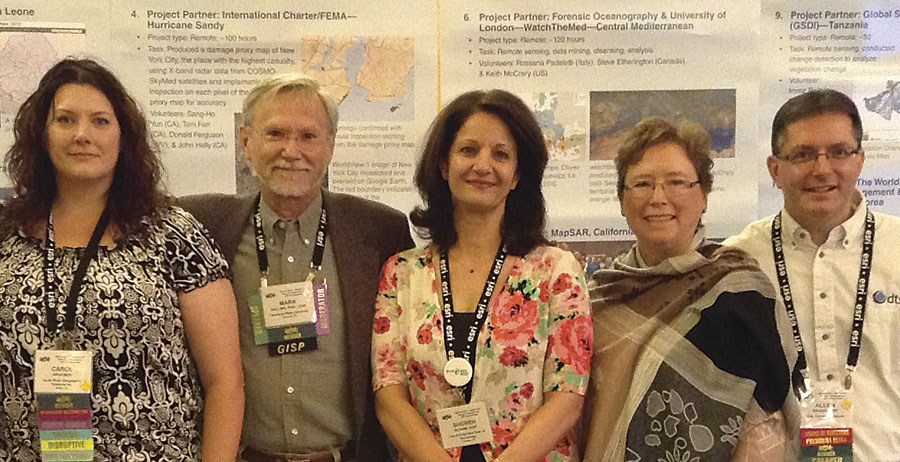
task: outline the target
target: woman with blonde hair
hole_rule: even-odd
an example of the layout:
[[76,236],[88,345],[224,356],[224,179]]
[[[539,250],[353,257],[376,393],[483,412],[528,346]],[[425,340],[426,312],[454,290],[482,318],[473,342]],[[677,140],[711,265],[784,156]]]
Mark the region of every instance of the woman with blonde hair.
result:
[[615,260],[611,268],[596,271],[589,286],[595,329],[595,343],[591,385],[586,406],[586,461],[778,461],[783,457],[784,421],[780,411],[788,390],[788,371],[775,323],[773,289],[755,261],[741,251],[705,241],[701,220],[712,185],[712,160],[709,154],[710,138],[702,128],[694,124],[674,125],[658,117],[642,120],[630,132],[615,160],[621,211],[638,240],[629,252]]

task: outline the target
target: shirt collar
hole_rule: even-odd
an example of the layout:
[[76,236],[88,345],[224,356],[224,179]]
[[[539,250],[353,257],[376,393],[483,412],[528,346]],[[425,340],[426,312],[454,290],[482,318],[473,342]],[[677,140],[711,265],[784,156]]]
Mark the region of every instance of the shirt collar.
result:
[[[322,195],[320,191],[310,204],[301,214],[298,220],[283,220],[286,221],[299,221],[300,236],[309,239],[314,239],[320,218],[321,212],[323,205]],[[274,227],[280,219],[263,198],[260,201],[260,214],[262,221],[263,231],[266,236],[273,236]]]
[[[850,244],[861,240],[864,232],[865,217],[867,212],[867,207],[864,201],[862,193],[858,190],[854,194],[853,202],[854,212],[848,219],[831,230],[826,242],[836,242],[841,246],[846,247]],[[813,245],[808,231],[802,228],[796,220],[790,215],[786,209],[782,208],[783,226],[785,236],[792,236],[795,243],[804,242],[808,242]]]

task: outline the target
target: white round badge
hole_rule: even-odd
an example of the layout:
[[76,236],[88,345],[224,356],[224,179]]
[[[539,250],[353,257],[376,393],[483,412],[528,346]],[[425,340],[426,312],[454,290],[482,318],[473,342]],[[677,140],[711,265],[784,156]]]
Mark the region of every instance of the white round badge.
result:
[[443,369],[443,374],[448,383],[452,386],[459,387],[466,385],[472,378],[473,374],[473,370],[471,365],[467,359],[456,357],[449,360],[445,365]]

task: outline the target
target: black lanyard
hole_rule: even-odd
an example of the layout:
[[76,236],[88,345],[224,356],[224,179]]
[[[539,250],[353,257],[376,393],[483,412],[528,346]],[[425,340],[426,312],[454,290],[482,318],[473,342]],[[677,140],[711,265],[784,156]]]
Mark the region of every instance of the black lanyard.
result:
[[[857,365],[859,357],[873,254],[873,248],[875,233],[875,223],[873,214],[867,210],[859,273],[853,319],[850,338],[850,345],[847,360],[847,373],[844,386],[849,389],[851,384],[851,375]],[[793,378],[795,391],[802,385],[806,390],[798,390],[799,396],[804,396],[810,392],[810,381],[805,353],[793,302],[783,248],[782,233],[782,214],[778,213],[773,220],[771,232],[774,257],[775,269],[784,303],[791,326],[793,339],[798,352],[797,364],[795,370],[803,377]]]
[[[470,326],[467,334],[463,337],[457,337],[453,331],[452,322],[454,315],[450,277],[449,257],[446,250],[442,250],[440,254],[440,265],[441,291],[443,310],[443,329],[445,348],[448,359],[456,358],[458,353],[471,364],[473,372],[475,365],[475,357],[473,353],[479,333],[486,320],[488,305],[503,267],[508,251],[502,243],[496,254],[495,259],[476,307],[474,323]],[[471,390],[474,378],[464,386],[467,390]],[[461,341],[457,345],[457,340]]]
[[[92,233],[89,243],[80,260],[73,278],[72,284],[65,302],[65,309],[64,330],[71,331],[75,330],[76,305],[79,293],[90,262],[97,254],[100,242],[109,222],[108,208],[105,208]],[[56,256],[55,236],[53,226],[52,212],[48,218],[46,232],[46,240],[44,256],[44,280],[45,284],[44,297],[48,328],[53,332],[59,332],[59,327],[57,317],[57,302],[55,286],[56,274],[55,268]]]
[[[259,194],[254,203],[255,213],[253,219],[254,224],[259,271],[261,275],[261,286],[265,288],[268,284],[268,259],[266,251],[265,237],[263,231],[260,204],[261,197]],[[323,205],[320,216],[312,259],[310,263],[310,270],[321,271],[326,241],[327,217],[325,208],[323,203]]]

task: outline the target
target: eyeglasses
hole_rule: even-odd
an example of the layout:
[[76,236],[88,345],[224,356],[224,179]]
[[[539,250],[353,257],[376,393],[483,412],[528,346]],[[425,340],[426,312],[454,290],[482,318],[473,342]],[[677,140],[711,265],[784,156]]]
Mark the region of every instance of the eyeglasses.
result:
[[811,146],[801,146],[795,149],[788,154],[777,157],[795,164],[801,164],[816,161],[819,157],[824,155],[828,160],[841,160],[849,158],[860,153],[860,148],[852,149],[846,146],[840,145],[834,145],[824,149],[818,149]]
[[634,198],[643,199],[650,197],[657,186],[661,187],[663,191],[668,197],[673,198],[679,197],[684,195],[696,186],[700,184],[699,180],[693,181],[677,178],[673,178],[660,182],[655,182],[648,180],[638,180],[631,184],[625,184],[624,190],[629,192]]

